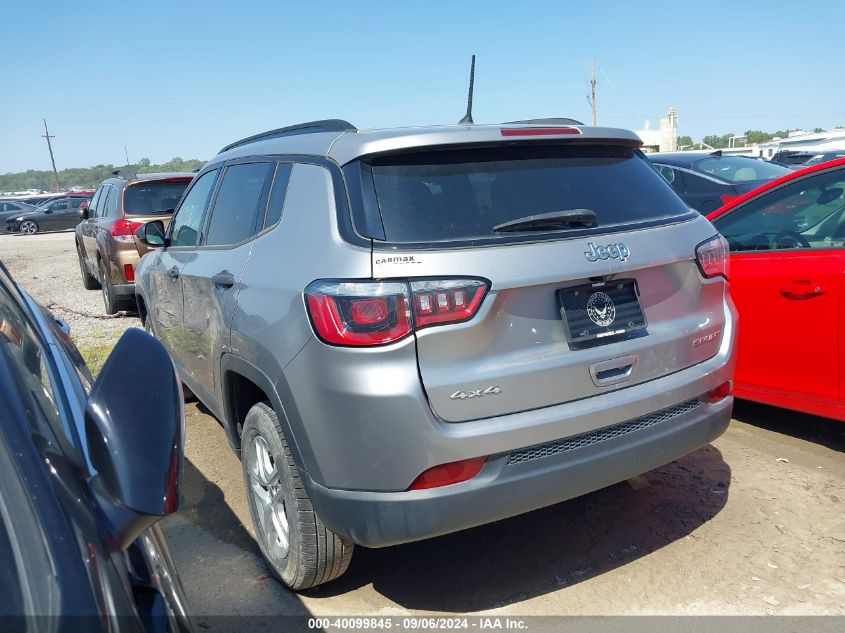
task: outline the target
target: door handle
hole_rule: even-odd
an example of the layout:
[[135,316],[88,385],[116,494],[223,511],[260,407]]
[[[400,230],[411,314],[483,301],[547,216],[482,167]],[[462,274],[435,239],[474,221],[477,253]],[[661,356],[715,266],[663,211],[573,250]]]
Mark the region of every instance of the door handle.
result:
[[227,289],[232,287],[235,282],[234,275],[227,270],[224,270],[211,277],[212,284],[221,289]]
[[180,276],[180,274],[179,269],[175,266],[173,267],[167,271],[167,275],[173,280],[177,280]]
[[796,280],[790,283],[780,290],[780,293],[784,298],[794,300],[801,300],[810,299],[824,294],[825,290],[824,286],[816,283],[811,280]]

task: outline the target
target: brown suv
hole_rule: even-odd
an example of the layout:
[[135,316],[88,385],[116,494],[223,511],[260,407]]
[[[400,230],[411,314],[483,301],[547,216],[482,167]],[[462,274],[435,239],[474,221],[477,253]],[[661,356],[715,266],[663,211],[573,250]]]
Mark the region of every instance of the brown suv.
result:
[[134,309],[134,269],[141,256],[149,250],[135,235],[137,228],[150,220],[161,220],[167,223],[182,194],[193,178],[194,173],[173,173],[141,174],[129,179],[116,177],[105,180],[97,190],[88,208],[80,210],[79,215],[82,220],[74,230],[83,285],[87,289],[102,288],[106,313],[112,314],[122,309]]

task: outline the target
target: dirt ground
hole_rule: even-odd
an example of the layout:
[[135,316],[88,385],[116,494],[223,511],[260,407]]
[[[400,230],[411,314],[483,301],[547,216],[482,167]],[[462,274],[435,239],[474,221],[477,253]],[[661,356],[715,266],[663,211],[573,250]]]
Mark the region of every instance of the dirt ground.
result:
[[[202,628],[216,628],[212,615],[375,615],[488,613],[506,615],[742,614],[845,615],[845,424],[739,401],[729,431],[713,444],[635,480],[522,516],[428,541],[378,550],[356,549],[349,572],[337,582],[297,595],[287,591],[268,575],[252,536],[239,463],[228,447],[221,426],[198,405],[188,405],[184,511],[163,522],[192,607]],[[83,291],[71,232],[31,236],[0,235],[0,258],[26,291],[69,322],[80,350],[97,364],[125,328],[140,325],[135,317],[104,319],[99,291]]]

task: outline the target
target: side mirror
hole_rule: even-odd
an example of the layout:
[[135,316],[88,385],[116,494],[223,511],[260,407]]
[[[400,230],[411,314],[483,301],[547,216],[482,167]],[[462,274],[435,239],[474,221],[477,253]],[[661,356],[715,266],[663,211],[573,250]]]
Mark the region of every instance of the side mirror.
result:
[[181,385],[171,360],[161,344],[140,329],[130,328],[121,337],[103,367],[91,391],[85,413],[85,427],[90,460],[97,473],[93,483],[102,508],[110,520],[112,538],[119,547],[125,549],[145,530],[161,518],[176,511],[179,505],[185,436],[183,398]]
[[87,207],[80,207],[77,212],[78,216],[81,220],[87,220],[89,217],[89,208]]
[[150,247],[157,248],[166,246],[166,240],[164,223],[160,220],[154,220],[141,225],[136,231],[136,235],[142,243]]

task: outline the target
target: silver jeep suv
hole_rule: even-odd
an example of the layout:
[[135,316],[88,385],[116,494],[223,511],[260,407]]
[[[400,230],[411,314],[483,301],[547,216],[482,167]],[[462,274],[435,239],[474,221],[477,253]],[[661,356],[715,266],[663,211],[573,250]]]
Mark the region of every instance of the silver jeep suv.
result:
[[303,589],[334,579],[347,569],[354,544],[379,547],[432,537],[530,511],[607,486],[677,459],[720,436],[730,421],[737,315],[728,293],[728,246],[705,218],[687,208],[639,151],[640,139],[629,131],[596,127],[511,124],[360,130],[341,120],[327,120],[267,132],[227,146],[196,175],[167,229],[155,221],[140,228],[137,235],[156,250],[143,257],[136,272],[136,297],[144,325],[166,345],[186,385],[220,421],[242,461],[250,508],[260,547],[272,571],[290,588]]

